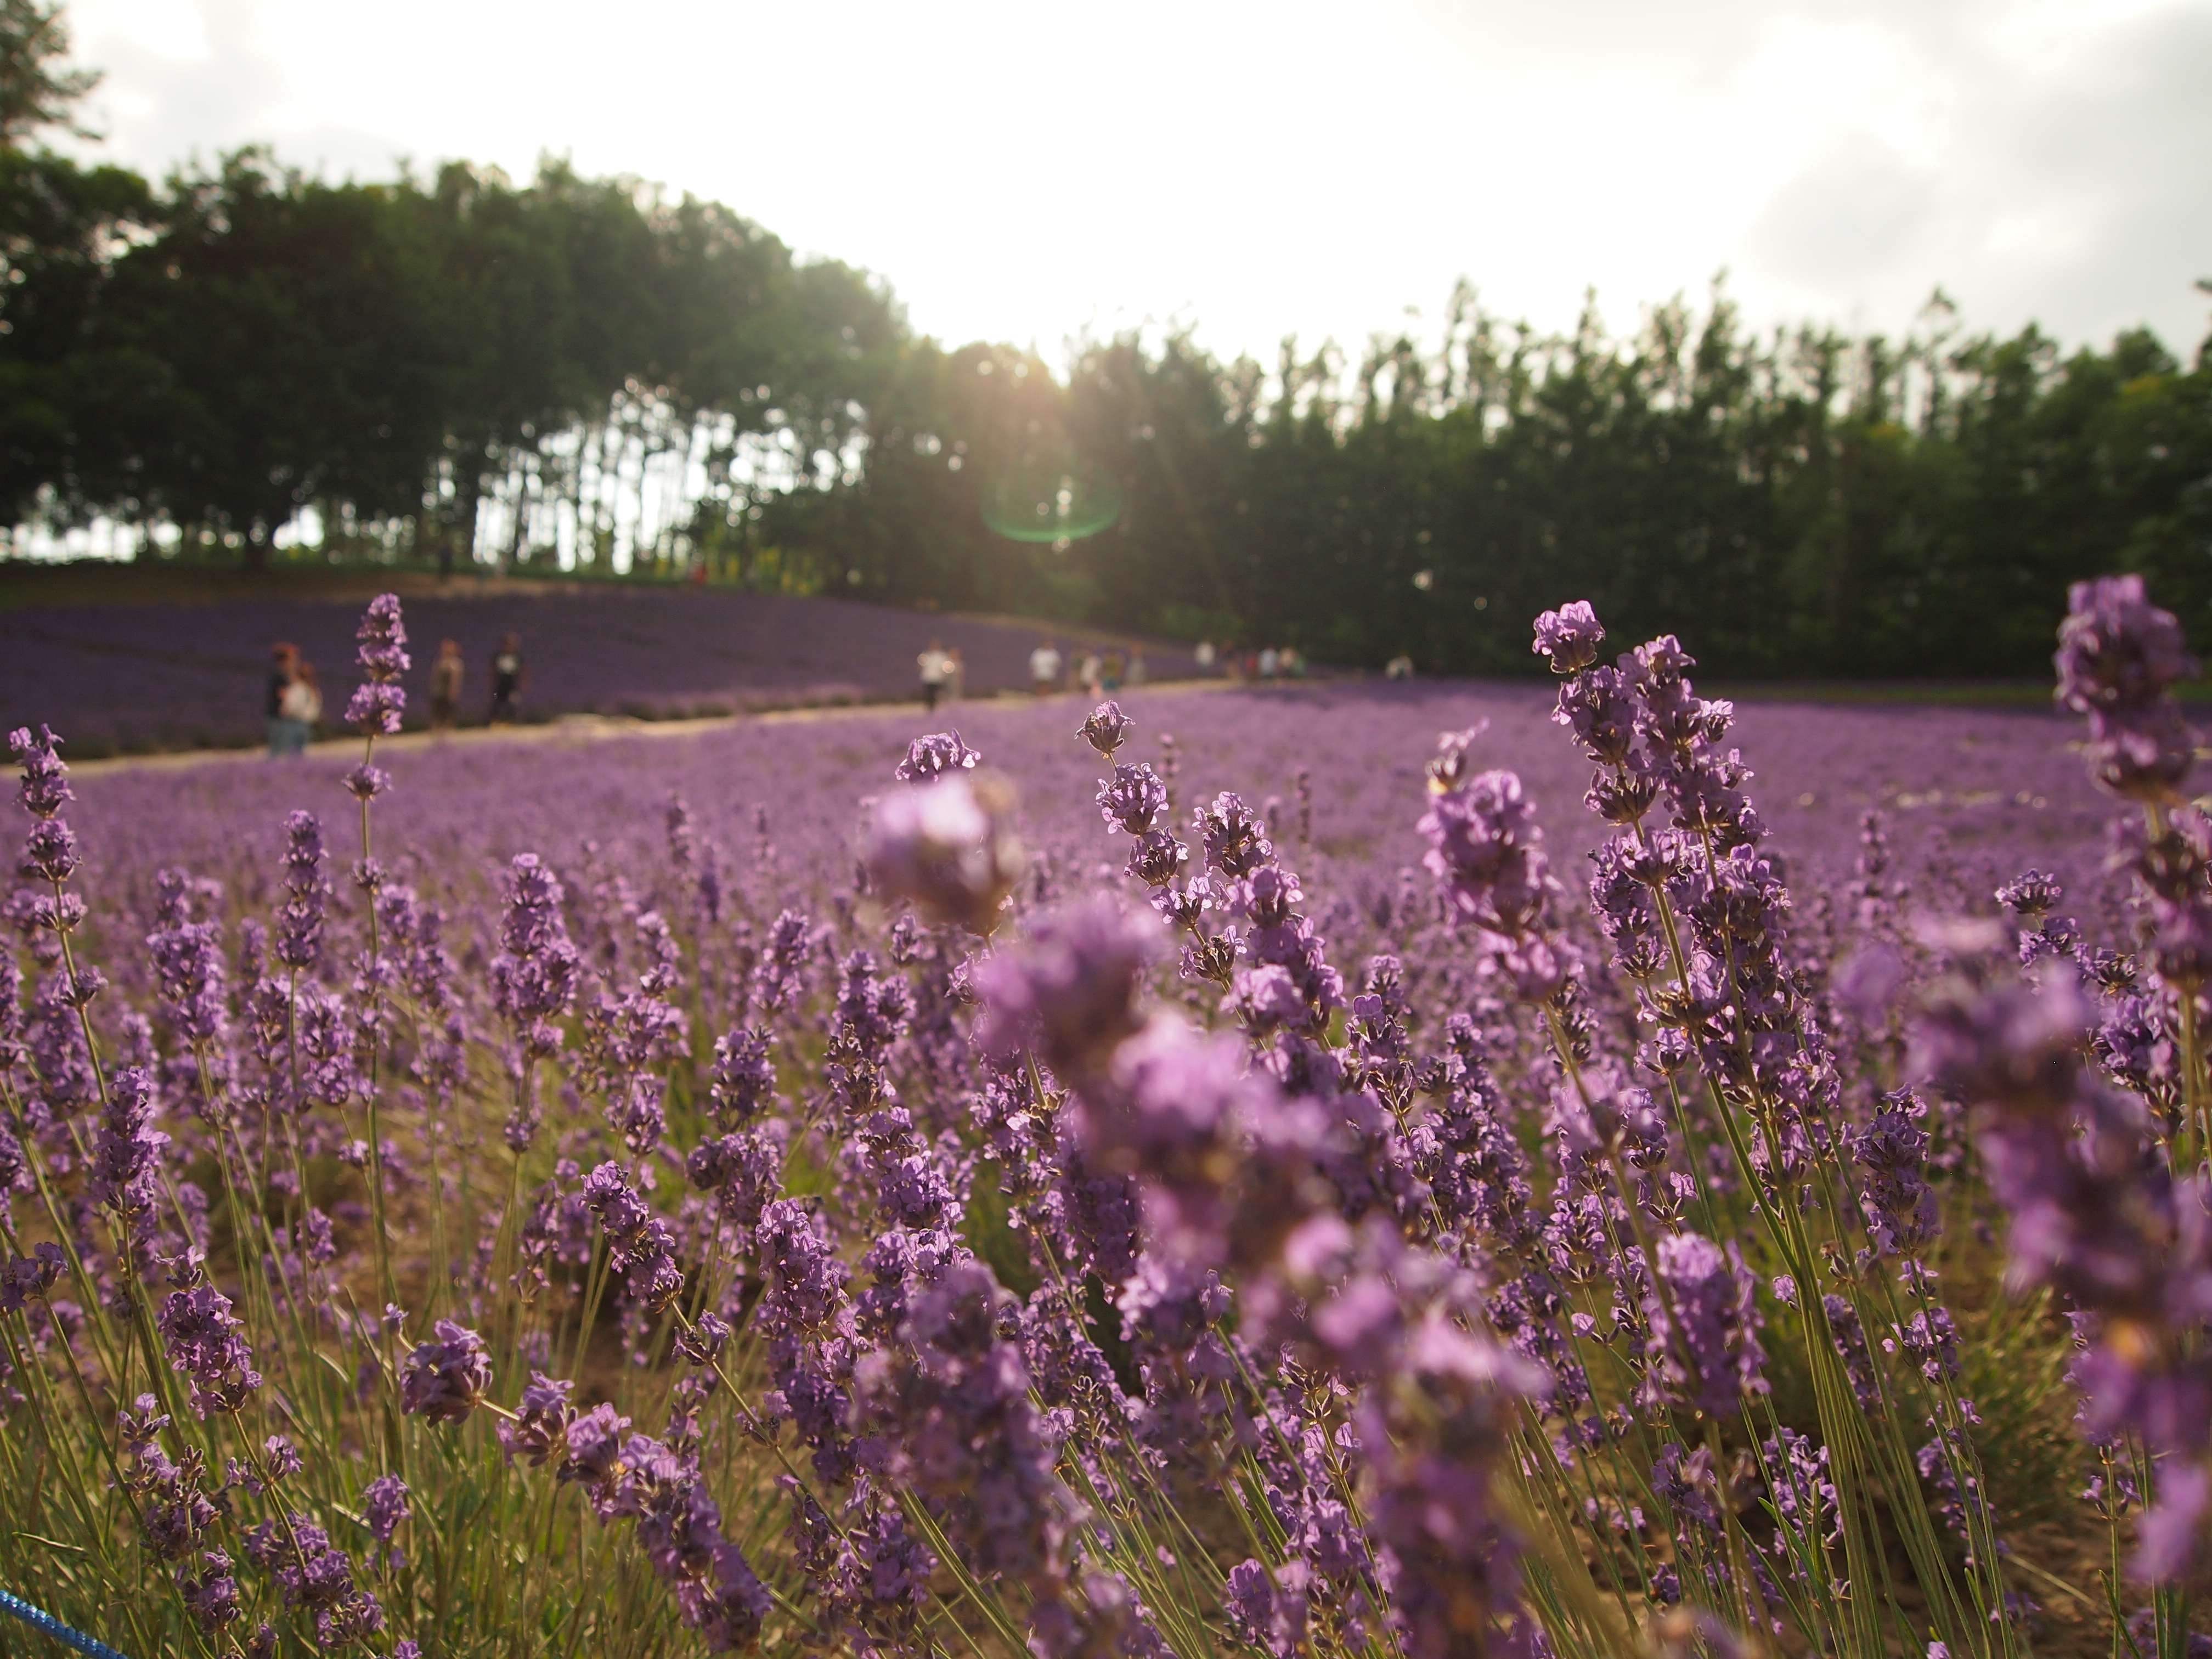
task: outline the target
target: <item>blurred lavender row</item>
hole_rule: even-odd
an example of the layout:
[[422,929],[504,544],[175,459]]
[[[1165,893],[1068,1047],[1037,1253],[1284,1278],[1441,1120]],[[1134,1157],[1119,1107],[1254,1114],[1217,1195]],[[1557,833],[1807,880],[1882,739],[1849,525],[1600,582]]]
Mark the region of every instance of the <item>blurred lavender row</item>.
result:
[[[934,638],[963,653],[969,695],[1027,688],[1030,655],[1050,624],[934,616],[863,604],[719,591],[670,592],[609,587],[600,591],[409,601],[408,617],[419,651],[410,681],[418,720],[427,708],[428,675],[440,639],[458,640],[468,665],[463,720],[481,722],[489,701],[486,665],[504,633],[519,633],[530,671],[525,718],[586,713],[658,719],[736,714],[754,708],[886,700],[915,693],[915,655]],[[358,604],[257,598],[191,605],[34,606],[0,611],[0,728],[44,722],[68,733],[72,757],[85,760],[112,750],[250,744],[262,733],[263,684],[272,643],[289,641],[327,673],[351,657]],[[1181,678],[1195,672],[1187,651],[1146,641],[1146,671],[1155,679]],[[1061,647],[1110,642],[1087,630],[1056,635]]]

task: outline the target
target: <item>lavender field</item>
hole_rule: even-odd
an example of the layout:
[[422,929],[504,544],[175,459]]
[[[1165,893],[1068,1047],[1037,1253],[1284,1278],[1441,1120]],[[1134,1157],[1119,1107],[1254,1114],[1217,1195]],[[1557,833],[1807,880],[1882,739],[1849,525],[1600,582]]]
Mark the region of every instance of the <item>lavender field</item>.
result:
[[[523,709],[529,719],[580,712],[658,718],[737,713],[753,708],[908,697],[916,690],[915,655],[935,636],[963,652],[969,690],[977,695],[1027,686],[1027,658],[1042,632],[1039,625],[937,617],[875,605],[708,589],[678,591],[614,586],[409,602],[417,658],[408,678],[425,713],[428,669],[439,639],[456,638],[470,666],[463,718],[480,722],[489,702],[485,666],[504,633],[520,633],[531,673]],[[70,732],[76,755],[252,744],[261,732],[263,685],[272,642],[291,641],[343,691],[358,605],[265,597],[186,604],[34,605],[0,611],[0,730],[42,721]],[[1192,672],[1187,653],[1156,645],[1147,652],[1148,672],[1159,679]]]
[[2212,822],[2190,803],[2195,740],[2168,694],[2192,670],[2172,621],[2122,581],[2080,591],[2060,659],[2066,712],[1718,704],[1670,640],[1619,657],[1584,606],[1539,620],[1550,687],[1320,685],[962,707],[957,735],[913,714],[854,714],[659,737],[386,749],[428,626],[381,601],[359,627],[361,763],[213,763],[77,776],[31,731],[16,738],[27,837],[0,962],[0,1582],[130,1654],[836,1652],[1051,1659],[1471,1659],[1481,1656],[2197,1654],[2212,1418],[2212,1089],[2200,1036],[2212,963]]
[[[681,795],[701,832],[749,866],[766,811],[775,882],[817,903],[850,873],[863,799],[884,793],[886,757],[940,724],[920,710],[713,730],[695,736],[415,751],[392,763],[398,787],[377,806],[391,858],[436,883],[488,881],[514,852],[531,851],[573,872],[590,842],[613,870],[651,870],[662,858],[661,805]],[[1860,813],[1881,811],[1902,863],[1918,865],[1933,853],[1937,882],[1990,889],[2032,864],[2059,871],[2083,893],[2098,891],[2108,803],[2086,776],[2077,726],[2056,713],[1771,703],[1746,706],[1733,738],[1759,774],[1753,790],[1775,833],[1773,852],[1832,893],[1847,882],[1860,850]],[[1348,684],[1243,690],[1129,691],[1118,699],[1137,722],[1128,749],[1158,769],[1163,734],[1174,739],[1186,805],[1227,787],[1292,824],[1301,769],[1310,775],[1310,834],[1300,865],[1329,873],[1322,890],[1347,898],[1389,888],[1425,850],[1416,828],[1424,769],[1439,732],[1489,722],[1475,753],[1522,776],[1571,878],[1605,827],[1579,806],[1587,768],[1550,719],[1552,699],[1542,686]],[[258,896],[275,881],[287,811],[343,800],[342,764],[107,773],[77,784],[88,881],[147,902],[155,870],[178,862]],[[1082,709],[1066,699],[951,710],[965,737],[1021,783],[1024,836],[1055,878],[1088,889],[1113,865],[1114,848],[1097,839],[1097,757],[1072,735]]]

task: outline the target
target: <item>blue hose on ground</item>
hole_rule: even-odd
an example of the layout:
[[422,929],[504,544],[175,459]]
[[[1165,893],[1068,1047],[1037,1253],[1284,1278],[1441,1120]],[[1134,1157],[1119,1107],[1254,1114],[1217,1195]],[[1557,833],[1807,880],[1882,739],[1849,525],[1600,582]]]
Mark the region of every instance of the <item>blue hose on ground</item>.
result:
[[0,1609],[41,1632],[92,1659],[125,1659],[118,1650],[62,1623],[52,1615],[3,1590],[0,1590]]

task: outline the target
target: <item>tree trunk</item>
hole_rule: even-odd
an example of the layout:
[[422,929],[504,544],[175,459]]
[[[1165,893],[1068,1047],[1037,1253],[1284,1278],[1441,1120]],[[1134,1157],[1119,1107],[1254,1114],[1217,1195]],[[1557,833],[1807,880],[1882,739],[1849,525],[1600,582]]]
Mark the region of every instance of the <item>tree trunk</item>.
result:
[[475,534],[482,487],[481,459],[472,455],[456,479],[457,494],[455,521],[445,544],[447,550],[441,563],[441,574],[451,574],[452,564],[456,559],[472,568],[475,560]]

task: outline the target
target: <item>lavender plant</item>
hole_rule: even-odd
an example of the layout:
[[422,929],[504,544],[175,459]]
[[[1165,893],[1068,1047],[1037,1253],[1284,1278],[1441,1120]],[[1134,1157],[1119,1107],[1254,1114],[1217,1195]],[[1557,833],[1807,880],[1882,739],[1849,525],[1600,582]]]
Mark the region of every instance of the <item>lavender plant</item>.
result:
[[[361,624],[360,764],[330,778],[356,802],[351,882],[332,884],[323,823],[295,808],[267,863],[88,860],[58,738],[13,735],[28,820],[0,964],[1,1582],[132,1654],[821,1652],[1349,1659],[1807,1651],[2017,1656],[2090,1631],[2100,1652],[2191,1653],[2189,1589],[2209,1495],[2206,990],[2212,964],[2212,823],[2183,795],[2195,743],[2170,693],[2196,666],[2136,580],[2076,589],[2057,656],[2062,704],[2088,717],[2090,775],[2119,802],[2111,877],[2042,839],[1985,879],[1948,843],[1902,857],[1881,813],[1842,826],[1832,878],[1784,857],[1725,702],[1699,696],[1672,637],[1607,659],[1587,604],[1538,618],[1561,753],[1508,769],[1493,726],[1462,720],[1378,807],[1426,867],[1378,870],[1336,809],[1321,702],[1291,701],[1236,754],[1279,744],[1295,808],[1199,781],[1229,750],[1151,733],[1152,703],[1101,705],[1053,757],[938,732],[868,758],[867,799],[726,806],[730,776],[687,772],[680,795],[586,761],[533,849],[430,815],[431,756],[394,786],[374,752],[404,708],[404,622],[388,595]],[[2028,1448],[2076,1465],[2093,1577],[2045,1547],[2063,1507],[2020,1475]],[[1539,811],[1569,765],[1587,778],[1587,822]]]

